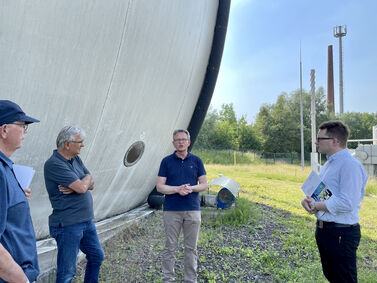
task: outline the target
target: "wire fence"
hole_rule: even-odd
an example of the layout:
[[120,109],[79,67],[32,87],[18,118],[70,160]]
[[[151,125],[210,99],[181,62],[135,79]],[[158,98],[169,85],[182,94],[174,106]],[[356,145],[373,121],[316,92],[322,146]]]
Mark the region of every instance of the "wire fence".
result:
[[[201,157],[204,163],[209,164],[245,164],[258,163],[273,164],[277,163],[292,164],[301,164],[301,153],[277,153],[269,152],[247,151],[223,150],[214,150],[195,148],[192,152],[197,155]],[[305,162],[310,164],[310,153],[305,153]]]
[[[283,163],[288,164],[300,164],[301,162],[301,154],[299,153],[277,153],[265,152],[263,153],[262,153],[260,158],[267,164]],[[304,161],[310,162],[310,153],[305,153],[304,156]]]

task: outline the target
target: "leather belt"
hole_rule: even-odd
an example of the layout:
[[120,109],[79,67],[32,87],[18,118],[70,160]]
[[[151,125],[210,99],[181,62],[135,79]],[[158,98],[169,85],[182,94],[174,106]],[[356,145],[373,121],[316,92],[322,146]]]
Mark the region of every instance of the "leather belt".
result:
[[332,222],[328,222],[320,220],[317,220],[316,226],[319,228],[323,229],[324,228],[345,228],[354,227],[359,225],[358,223],[354,224],[343,224]]

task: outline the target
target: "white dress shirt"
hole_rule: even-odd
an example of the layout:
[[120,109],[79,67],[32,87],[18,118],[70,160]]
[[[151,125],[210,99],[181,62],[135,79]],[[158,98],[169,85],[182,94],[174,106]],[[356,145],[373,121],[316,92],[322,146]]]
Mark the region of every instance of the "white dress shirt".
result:
[[359,222],[359,211],[361,203],[365,193],[365,187],[368,177],[361,163],[349,153],[348,149],[343,149],[330,156],[322,168],[319,175],[328,188],[333,194],[330,199],[326,200],[326,206],[329,212],[318,211],[316,214],[317,219],[329,222],[332,222],[344,224],[355,224]]

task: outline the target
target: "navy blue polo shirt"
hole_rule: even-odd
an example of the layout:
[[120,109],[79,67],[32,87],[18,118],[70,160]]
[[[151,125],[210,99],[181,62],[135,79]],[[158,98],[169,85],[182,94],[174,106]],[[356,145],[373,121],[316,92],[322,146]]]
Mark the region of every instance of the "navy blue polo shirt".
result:
[[[179,158],[174,151],[174,153],[164,158],[161,163],[158,175],[160,177],[166,177],[166,185],[175,186],[179,186],[183,184],[189,184],[193,186],[198,184],[198,178],[206,174],[202,160],[189,152],[185,159]],[[173,194],[165,195],[164,207],[164,211],[172,211],[195,210],[200,210],[199,192],[194,192],[182,197],[179,193]]]
[[[5,154],[0,151],[0,242],[4,248],[8,251],[16,263],[20,265],[30,282],[35,281],[39,273],[35,234],[31,218],[29,205],[25,194],[19,185],[15,176],[12,171],[13,169],[13,163]],[[5,282],[0,277],[0,283]]]
[[69,160],[65,158],[54,149],[52,156],[45,162],[44,169],[44,175],[46,188],[48,192],[53,211],[49,218],[49,225],[55,227],[62,227],[92,220],[94,218],[93,207],[93,201],[91,193],[89,190],[82,194],[74,192],[70,194],[64,194],[58,190],[58,184],[66,187],[77,180],[84,178],[86,174],[90,174],[78,155]]

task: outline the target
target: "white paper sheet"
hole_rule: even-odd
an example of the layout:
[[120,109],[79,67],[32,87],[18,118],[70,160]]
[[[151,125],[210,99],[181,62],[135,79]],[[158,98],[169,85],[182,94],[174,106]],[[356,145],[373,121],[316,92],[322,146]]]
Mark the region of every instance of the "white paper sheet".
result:
[[318,174],[317,174],[313,169],[310,174],[304,183],[301,188],[305,194],[307,196],[311,196],[315,190],[321,183],[322,182]]
[[13,164],[13,170],[19,183],[24,190],[28,188],[29,188],[30,184],[35,173],[35,170],[31,167],[26,166],[22,165]]

